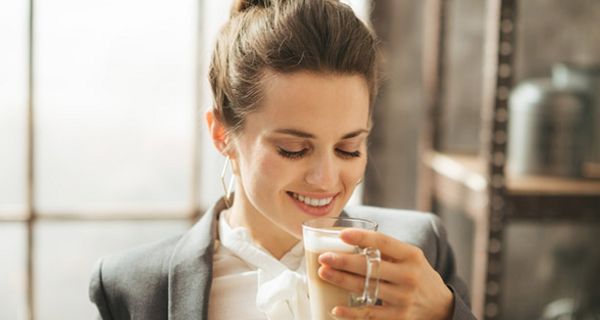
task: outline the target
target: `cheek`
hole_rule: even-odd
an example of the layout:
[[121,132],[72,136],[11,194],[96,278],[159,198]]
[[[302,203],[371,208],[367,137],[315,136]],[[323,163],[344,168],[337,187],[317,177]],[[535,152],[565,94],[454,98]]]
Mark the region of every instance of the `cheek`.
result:
[[362,158],[344,167],[342,171],[342,178],[345,184],[350,186],[351,188],[355,187],[358,181],[363,178],[365,171],[367,162],[366,158]]
[[255,163],[256,169],[255,171],[258,176],[258,179],[260,179],[265,183],[277,185],[277,177],[281,177],[285,172],[283,164],[277,159],[273,156],[268,154],[264,154],[261,158],[257,159]]
[[247,168],[245,177],[247,192],[249,193],[254,197],[264,198],[268,197],[271,199],[272,193],[280,188],[282,184],[286,182],[286,177],[289,171],[289,165],[286,166],[286,164],[281,157],[266,150],[257,151],[252,158],[247,159]]

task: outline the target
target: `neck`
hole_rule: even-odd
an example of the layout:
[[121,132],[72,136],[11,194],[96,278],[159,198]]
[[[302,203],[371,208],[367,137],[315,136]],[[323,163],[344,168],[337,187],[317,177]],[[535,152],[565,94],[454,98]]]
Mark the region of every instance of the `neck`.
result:
[[299,240],[295,237],[279,227],[257,210],[252,205],[244,195],[243,191],[235,192],[234,201],[232,207],[228,209],[229,213],[226,216],[231,227],[244,227],[248,229],[253,240],[273,255],[276,259],[280,259],[297,244]]

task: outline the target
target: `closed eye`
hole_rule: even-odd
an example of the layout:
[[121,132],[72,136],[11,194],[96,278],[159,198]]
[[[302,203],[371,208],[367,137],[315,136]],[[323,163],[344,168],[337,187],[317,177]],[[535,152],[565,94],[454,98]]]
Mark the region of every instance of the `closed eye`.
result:
[[[277,150],[278,154],[285,158],[292,159],[298,159],[304,157],[308,151],[308,147],[298,151],[292,151],[288,150],[278,147]],[[363,154],[359,151],[347,151],[338,148],[334,151],[341,157],[347,159],[358,158]]]
[[280,155],[286,158],[293,159],[298,159],[304,156],[308,150],[309,149],[305,148],[299,151],[291,151],[278,147],[277,150]]
[[343,150],[341,149],[335,149],[335,150],[341,157],[349,159],[350,158],[357,158],[361,156],[361,152],[357,150],[358,151],[351,151],[353,152]]

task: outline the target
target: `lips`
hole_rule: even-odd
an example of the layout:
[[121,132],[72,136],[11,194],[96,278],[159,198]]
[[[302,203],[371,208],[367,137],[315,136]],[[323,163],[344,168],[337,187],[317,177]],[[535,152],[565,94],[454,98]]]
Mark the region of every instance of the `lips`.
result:
[[336,200],[338,194],[323,194],[315,195],[301,194],[288,191],[287,193],[290,198],[299,209],[305,213],[311,216],[317,216],[317,217],[326,215],[331,212]]

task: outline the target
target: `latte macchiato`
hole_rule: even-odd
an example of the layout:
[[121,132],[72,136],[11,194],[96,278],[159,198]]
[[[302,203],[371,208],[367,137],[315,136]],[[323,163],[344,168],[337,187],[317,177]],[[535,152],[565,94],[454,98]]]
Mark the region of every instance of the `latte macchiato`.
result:
[[[310,296],[311,314],[313,320],[326,320],[333,319],[330,313],[335,306],[342,305],[350,305],[351,293],[341,288],[331,284],[321,279],[318,275],[318,270],[321,265],[318,261],[319,255],[325,252],[354,252],[355,248],[345,243],[339,238],[328,235],[312,234],[304,241],[305,249],[308,283]],[[332,230],[341,228],[329,228]]]
[[[309,294],[312,320],[328,320],[335,319],[330,312],[336,306],[348,306],[357,307],[374,304],[377,299],[378,283],[378,278],[372,276],[378,274],[378,268],[381,260],[379,250],[372,248],[363,249],[343,242],[340,237],[341,230],[347,228],[357,228],[376,231],[378,225],[372,221],[345,217],[327,217],[308,221],[303,224],[303,240],[305,251]],[[363,293],[353,293],[323,280],[318,276],[318,271],[321,265],[318,261],[319,256],[325,252],[356,253],[365,256],[365,262],[367,266],[367,274],[365,278],[365,288]]]

